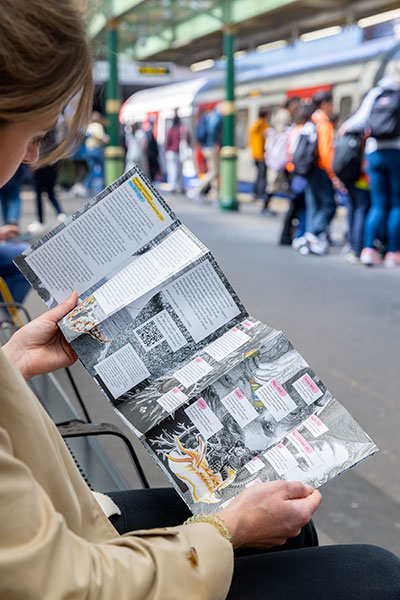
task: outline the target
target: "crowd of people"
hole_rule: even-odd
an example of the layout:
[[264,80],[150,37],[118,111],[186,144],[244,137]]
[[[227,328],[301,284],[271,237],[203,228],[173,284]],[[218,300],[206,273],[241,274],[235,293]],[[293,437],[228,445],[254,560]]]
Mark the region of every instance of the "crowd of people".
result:
[[[78,359],[56,325],[76,304],[79,296],[73,291],[69,298],[16,332],[0,352],[0,466],[2,481],[0,488],[0,598],[70,599],[168,599],[182,598],[219,600],[267,597],[272,600],[290,597],[333,599],[396,600],[400,593],[400,563],[398,557],[378,547],[357,545],[317,547],[318,540],[311,518],[321,501],[320,492],[298,482],[277,481],[249,487],[218,513],[197,515],[188,519],[187,507],[173,489],[147,489],[115,494],[102,501],[95,496],[84,481],[58,431],[25,380],[72,364]],[[40,161],[40,166],[55,163],[71,151],[71,144],[89,123],[93,99],[92,64],[80,0],[2,0],[2,17],[0,21],[0,186],[7,184],[22,163],[35,164],[39,159],[41,140],[53,129],[69,100],[78,99],[65,138]]]
[[400,70],[395,62],[384,78],[367,94],[357,112],[337,129],[332,95],[331,91],[320,91],[314,94],[311,102],[305,103],[294,97],[269,116],[265,110],[260,110],[259,117],[250,128],[250,146],[257,174],[254,184],[254,198],[263,201],[263,214],[271,215],[269,204],[271,197],[278,192],[288,196],[289,205],[284,221],[280,239],[282,245],[290,244],[302,254],[326,255],[331,243],[331,225],[338,204],[345,204],[347,211],[347,238],[343,253],[347,261],[353,264],[396,266],[400,264]]

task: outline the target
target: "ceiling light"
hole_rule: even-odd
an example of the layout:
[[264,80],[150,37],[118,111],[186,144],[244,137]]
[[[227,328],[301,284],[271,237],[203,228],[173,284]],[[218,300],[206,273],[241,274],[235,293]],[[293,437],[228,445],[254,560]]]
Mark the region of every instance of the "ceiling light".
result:
[[263,44],[256,47],[257,52],[262,52],[277,49],[284,47],[288,45],[288,41],[281,39],[283,40],[278,40],[276,41]]
[[333,26],[330,27],[305,33],[300,36],[300,41],[307,42],[325,38],[337,35],[342,31],[342,26]]
[[400,18],[400,9],[397,9],[385,12],[379,14],[364,18],[360,19],[357,24],[360,28],[364,28],[369,27],[388,21]]
[[215,62],[213,59],[208,59],[194,63],[190,65],[191,70],[195,72],[211,68],[214,66]]

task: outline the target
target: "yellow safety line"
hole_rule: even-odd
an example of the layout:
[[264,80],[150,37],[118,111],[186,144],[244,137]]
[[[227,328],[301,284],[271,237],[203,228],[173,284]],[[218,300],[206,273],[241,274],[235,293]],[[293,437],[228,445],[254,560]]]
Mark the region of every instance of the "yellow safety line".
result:
[[[17,307],[13,306],[6,307],[9,314],[13,324],[18,328],[23,326],[24,324],[23,320]],[[7,284],[5,280],[0,276],[0,296],[2,297],[4,302],[9,303],[14,303],[14,300]]]

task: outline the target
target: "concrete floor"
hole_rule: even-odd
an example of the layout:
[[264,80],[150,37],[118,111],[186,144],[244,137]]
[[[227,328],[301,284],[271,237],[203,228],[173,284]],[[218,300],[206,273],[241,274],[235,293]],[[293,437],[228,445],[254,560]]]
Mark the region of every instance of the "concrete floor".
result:
[[[260,207],[250,202],[242,203],[239,213],[222,212],[215,206],[193,204],[182,196],[165,195],[167,200],[182,220],[211,250],[251,314],[278,329],[282,329],[336,397],[345,405],[379,446],[378,455],[328,483],[321,490],[324,500],[315,517],[322,543],[348,543],[357,542],[378,544],[400,554],[400,518],[399,431],[400,425],[397,369],[400,346],[400,269],[367,268],[347,264],[336,247],[327,257],[301,256],[289,247],[278,247],[277,241],[281,224],[281,215],[275,218],[259,216]],[[81,365],[74,365],[73,370],[94,420],[114,422],[125,428]],[[137,487],[137,481],[125,452],[118,441],[107,443],[107,448],[132,486]],[[133,440],[152,486],[168,485],[163,475],[138,442]],[[24,193],[22,228],[33,218],[33,194],[28,189]],[[61,194],[63,210],[69,214],[82,204],[82,200]],[[43,305],[33,292],[27,298],[27,306],[35,316],[43,311]],[[343,215],[335,219],[333,231],[334,237],[341,239],[345,228]],[[50,207],[47,211],[47,224],[51,227],[56,223]],[[280,214],[284,207],[282,200],[274,205]],[[68,386],[61,373],[61,384]]]

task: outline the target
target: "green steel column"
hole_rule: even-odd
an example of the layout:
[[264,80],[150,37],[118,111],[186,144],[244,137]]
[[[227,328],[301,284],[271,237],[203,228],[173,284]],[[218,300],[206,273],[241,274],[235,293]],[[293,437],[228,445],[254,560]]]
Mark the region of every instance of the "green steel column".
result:
[[237,193],[237,153],[235,145],[235,92],[234,69],[234,40],[235,30],[232,26],[228,25],[223,28],[224,44],[224,53],[226,57],[226,96],[223,127],[223,141],[220,156],[221,187],[220,198],[220,208],[227,210],[238,210]]
[[121,103],[119,93],[118,68],[118,33],[119,21],[110,21],[107,26],[107,39],[109,66],[109,79],[106,86],[106,117],[108,124],[109,143],[105,150],[105,182],[108,186],[124,172],[124,150],[120,145],[119,123],[118,118]]

